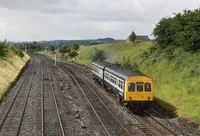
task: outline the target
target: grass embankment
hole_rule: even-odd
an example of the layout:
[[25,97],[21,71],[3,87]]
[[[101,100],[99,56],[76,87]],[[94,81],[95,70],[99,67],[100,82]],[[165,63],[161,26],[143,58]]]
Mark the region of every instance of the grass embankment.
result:
[[[155,97],[161,100],[160,103],[164,106],[169,109],[174,106],[176,109],[176,114],[181,117],[185,118],[196,123],[200,124],[200,84],[199,86],[200,80],[200,53],[192,53],[186,52],[179,48],[171,50],[171,54],[167,54],[169,49],[162,51],[155,50],[154,52],[149,48],[154,47],[153,43],[145,42],[147,43],[139,43],[135,44],[129,43],[119,43],[109,44],[90,46],[82,46],[79,51],[79,55],[76,58],[76,62],[87,65],[91,63],[89,56],[90,51],[95,47],[103,49],[107,55],[107,61],[112,62],[116,62],[123,63],[124,58],[129,58],[128,61],[131,65],[141,72],[150,77],[154,80],[154,93]],[[171,107],[167,104],[172,105]],[[163,103],[167,102],[168,104]]]
[[0,57],[0,99],[1,101],[8,90],[9,88],[15,80],[18,75],[23,67],[24,67],[26,63],[29,59],[29,56],[25,53],[22,52],[18,50],[13,47],[0,43],[1,48]]

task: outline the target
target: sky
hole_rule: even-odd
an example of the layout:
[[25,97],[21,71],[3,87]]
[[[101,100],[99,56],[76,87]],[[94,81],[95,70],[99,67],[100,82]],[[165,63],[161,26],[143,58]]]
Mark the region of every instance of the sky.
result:
[[92,39],[110,37],[117,39],[126,39],[133,30],[138,35],[151,35],[154,28],[161,18],[166,17],[172,17],[174,13],[178,13],[183,11],[183,9],[195,9],[200,7],[200,0],[0,0],[0,40],[6,39],[9,41],[30,41],[53,40],[61,40]]

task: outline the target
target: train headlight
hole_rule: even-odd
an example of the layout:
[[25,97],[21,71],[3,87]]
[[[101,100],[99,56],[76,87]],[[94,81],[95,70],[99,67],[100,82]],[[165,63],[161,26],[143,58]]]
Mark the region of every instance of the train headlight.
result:
[[130,95],[129,99],[132,100],[132,97]]
[[150,100],[150,97],[148,95],[148,100]]

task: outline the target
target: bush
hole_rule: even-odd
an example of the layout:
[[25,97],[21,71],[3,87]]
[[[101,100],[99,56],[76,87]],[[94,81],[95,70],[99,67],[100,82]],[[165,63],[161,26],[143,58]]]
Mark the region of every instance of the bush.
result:
[[143,61],[147,59],[149,59],[147,60],[153,63],[155,63],[159,58],[160,57],[162,56],[160,54],[162,53],[162,49],[158,46],[154,45],[156,46],[153,46],[147,50],[146,50],[142,53],[140,57],[144,60]]
[[72,49],[74,50],[78,50],[79,49],[79,45],[77,44],[73,44]]
[[0,42],[0,58],[3,58],[7,56],[8,48],[8,47],[5,42]]
[[69,54],[70,57],[73,58],[77,56],[78,54],[76,51],[72,50]]
[[70,47],[66,45],[64,45],[59,48],[59,52],[63,54],[68,53],[71,51]]
[[12,46],[10,46],[10,48],[14,53],[15,54],[22,58],[24,57],[24,56],[23,52],[19,50]]
[[101,60],[105,60],[106,59],[104,50],[94,47],[91,51],[89,55],[89,57],[91,60],[92,61]]
[[200,36],[199,31],[200,13],[200,9],[195,9],[197,10],[184,10],[184,12],[182,15],[181,13],[175,14],[175,17],[171,18],[165,18],[161,19],[159,23],[156,26],[153,32],[156,38],[156,40],[161,47],[164,48],[168,46],[181,47],[185,49],[187,51],[198,51],[200,48]]
[[130,69],[138,70],[138,64],[133,61],[130,60],[132,60],[129,56],[127,57],[123,56],[121,61],[118,63],[120,63],[122,67]]

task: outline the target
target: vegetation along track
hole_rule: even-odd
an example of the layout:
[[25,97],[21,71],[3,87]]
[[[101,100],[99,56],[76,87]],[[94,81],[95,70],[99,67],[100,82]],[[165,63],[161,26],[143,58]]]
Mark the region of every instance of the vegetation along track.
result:
[[108,135],[114,135],[118,136],[129,135],[129,133],[124,129],[122,125],[118,120],[106,106],[101,99],[93,90],[88,83],[84,81],[80,75],[79,75],[74,71],[70,68],[65,66],[66,65],[59,64],[59,68],[60,67],[66,72],[67,72],[77,85],[80,89],[86,98],[88,102],[92,108],[93,111],[103,126]]
[[34,74],[35,76],[35,71],[37,66],[33,63],[35,58],[34,56],[31,61],[32,63],[33,64],[29,64],[29,67],[25,74],[23,79],[22,79],[21,83],[15,92],[12,93],[12,96],[7,96],[7,100],[1,105],[0,118],[1,116],[0,129],[1,130],[0,135],[19,135],[22,122],[27,104],[28,99],[32,85]]
[[[170,119],[162,117],[161,113],[159,113],[159,111],[155,113],[155,110],[151,110],[155,107],[151,107],[145,110],[141,110],[136,113],[131,111],[132,110],[128,108],[127,110],[126,108],[124,109],[132,115],[132,117],[133,117],[138,120],[141,124],[138,124],[138,128],[139,128],[148,135],[149,134],[151,133],[145,128],[147,128],[155,133],[152,134],[159,135],[196,135],[194,132],[194,134],[182,128],[176,124],[170,122]],[[81,77],[85,77],[85,79],[91,79],[90,72],[89,74],[88,69],[82,66],[76,64],[70,63],[66,64],[64,64],[76,69],[76,71],[80,73],[78,74],[85,73],[81,75],[83,76]],[[99,85],[97,84],[93,84],[98,87],[93,89],[96,90],[98,89],[96,88],[103,88]],[[111,93],[107,93],[104,89],[99,89],[102,90],[103,90],[103,92],[109,95],[111,95]],[[100,94],[97,95],[101,96]],[[98,91],[97,92],[98,94]]]

